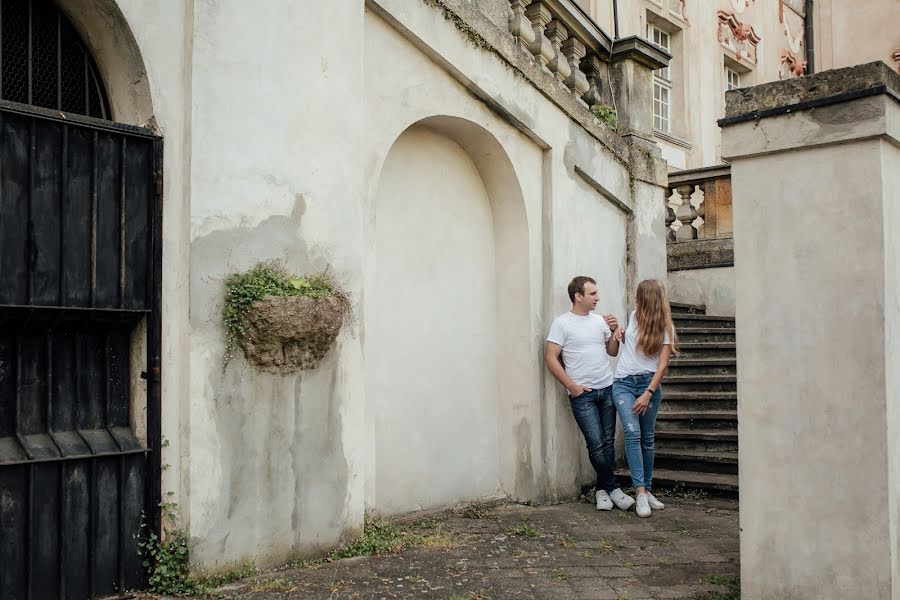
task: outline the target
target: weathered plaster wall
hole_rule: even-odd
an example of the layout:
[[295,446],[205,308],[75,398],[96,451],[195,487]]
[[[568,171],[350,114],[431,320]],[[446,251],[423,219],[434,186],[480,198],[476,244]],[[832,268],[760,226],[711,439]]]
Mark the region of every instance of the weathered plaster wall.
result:
[[880,60],[898,70],[900,66],[892,57],[893,53],[900,49],[900,36],[897,25],[900,21],[900,4],[894,0],[869,0],[865,2],[843,2],[839,0],[816,0],[814,10],[816,70],[835,69]]
[[[892,93],[728,125],[723,142],[732,163],[737,323],[766,324],[761,335],[738,335],[742,586],[745,597],[782,599],[897,598],[897,435],[896,344],[891,338],[898,322],[896,216],[900,108]],[[794,103],[798,97],[823,101],[855,90],[900,89],[900,78],[878,63],[838,72],[828,72],[797,82],[774,84],[734,94],[728,101],[732,116]],[[801,489],[805,496],[830,500],[805,504],[802,511],[771,501],[770,489]],[[861,502],[845,490],[862,490],[884,502]]]
[[[70,0],[71,10],[85,11],[88,34],[105,77],[129,83],[111,91],[116,119],[158,127],[165,139],[162,428],[165,440],[163,491],[170,492],[195,543],[193,559],[211,569],[250,559],[261,565],[332,546],[361,528],[366,507],[379,508],[378,451],[403,459],[416,452],[417,415],[395,410],[397,436],[379,429],[373,413],[379,405],[366,374],[392,357],[372,353],[380,327],[390,332],[393,319],[378,322],[378,276],[379,239],[399,243],[379,228],[378,192],[387,158],[405,130],[428,140],[428,151],[452,154],[455,171],[437,157],[432,185],[464,170],[472,197],[455,242],[472,267],[448,262],[455,275],[495,282],[493,291],[479,287],[474,306],[460,306],[456,321],[483,323],[482,357],[493,351],[495,363],[464,383],[488,396],[468,400],[484,415],[475,449],[470,439],[450,440],[449,454],[471,452],[468,467],[449,462],[460,477],[477,468],[484,477],[470,489],[443,488],[427,498],[408,486],[411,462],[390,463],[396,488],[386,513],[499,494],[535,501],[571,496],[593,478],[562,390],[543,373],[541,351],[549,320],[568,307],[563,289],[571,276],[588,269],[606,293],[601,310],[625,319],[625,299],[634,274],[662,277],[666,269],[661,204],[663,164],[650,152],[633,152],[623,140],[597,124],[560,83],[535,68],[513,69],[495,53],[480,49],[429,3],[399,0],[304,3],[274,0],[259,6],[236,1],[158,4],[139,0],[95,0]],[[257,373],[239,356],[223,367],[224,331],[221,322],[224,277],[273,257],[298,274],[328,268],[350,295],[354,316],[318,370],[282,377]],[[471,430],[473,415],[460,416],[449,386],[439,398],[448,424]],[[517,51],[499,26],[488,36],[506,52]],[[502,26],[497,2],[483,0],[487,21]],[[436,361],[463,354],[459,344],[435,350]],[[342,23],[341,36],[322,35],[324,22]],[[417,199],[413,184],[392,210]],[[445,258],[446,248],[433,248],[421,260]],[[477,222],[481,228],[476,245],[467,244]],[[417,395],[402,398],[411,407]]]
[[[780,154],[732,162],[735,196],[735,263],[737,267],[737,322],[765,324],[766,335],[738,335],[739,376],[739,422],[741,479],[742,583],[747,597],[806,599],[859,597],[891,599],[888,507],[883,502],[862,511],[857,498],[843,490],[866,490],[867,497],[888,498],[885,381],[882,228],[881,142],[870,141],[789,154]],[[805,508],[805,518],[798,519],[789,503],[771,503],[770,489],[802,489],[807,497],[831,499]],[[834,323],[853,324],[841,329],[840,343],[833,343]],[[813,198],[828,211],[812,211],[808,200]],[[842,169],[821,169],[825,165],[842,165]],[[834,376],[834,365],[841,365],[839,378]],[[755,229],[765,235],[747,235]],[[828,549],[812,553],[809,548]]]
[[727,316],[735,316],[735,290],[734,267],[715,267],[715,268],[669,271],[667,277],[668,284],[667,289],[670,301],[676,302],[706,305],[706,313],[710,315]]
[[889,541],[892,559],[892,583],[895,596],[900,594],[900,226],[900,165],[900,149],[895,145],[882,141],[882,194],[886,201],[883,208],[883,216],[885,296],[884,300],[885,314],[885,382],[887,411],[888,481]]
[[[363,369],[357,323],[347,324],[320,369],[284,377],[260,374],[239,357],[223,368],[224,341],[221,314],[224,276],[266,259],[280,259],[293,273],[317,272],[329,266],[358,312],[361,295],[361,223],[362,181],[360,171],[364,116],[359,100],[362,72],[363,2],[310,4],[278,0],[258,5],[241,2],[197,3],[194,7],[191,182],[190,320],[191,324],[189,464],[190,472],[190,528],[198,561],[210,567],[253,558],[263,564],[285,559],[291,551],[329,547],[362,522],[362,475],[358,441],[362,436]],[[321,22],[342,23],[343,36],[321,35]]]
[[379,512],[396,513],[444,505],[456,498],[478,498],[500,495],[498,432],[499,427],[497,353],[504,351],[497,343],[497,297],[509,294],[496,285],[493,220],[490,202],[477,168],[461,146],[451,139],[420,125],[411,127],[395,142],[383,167],[374,206],[375,251],[370,266],[375,272],[373,309],[365,313],[367,352],[369,414],[375,430],[374,509]]

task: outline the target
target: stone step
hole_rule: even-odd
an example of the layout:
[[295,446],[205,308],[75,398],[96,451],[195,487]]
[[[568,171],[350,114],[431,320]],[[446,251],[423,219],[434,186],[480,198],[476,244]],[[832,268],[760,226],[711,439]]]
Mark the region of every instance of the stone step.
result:
[[[738,493],[738,478],[736,474],[709,473],[683,470],[654,469],[653,476],[653,486],[655,491],[661,488],[683,487],[717,492]],[[622,469],[615,472],[623,485],[632,485],[628,469]],[[659,492],[660,500],[665,501],[665,493]]]
[[657,431],[706,430],[737,430],[737,410],[669,410],[661,409],[657,416]]
[[699,342],[706,343],[715,342],[736,343],[735,329],[731,328],[692,326],[690,327],[678,327],[676,331],[679,344],[686,342]]
[[683,358],[679,357],[670,361],[669,368],[669,376],[682,375],[729,375],[736,374],[737,366],[736,358],[732,357],[720,358]]
[[736,343],[732,342],[685,342],[679,340],[678,349],[678,359],[685,358],[732,358],[736,356]]
[[657,449],[671,451],[687,450],[694,451],[738,451],[738,430],[702,429],[693,429],[691,430],[657,430],[655,434],[655,444]]
[[678,314],[700,314],[702,315],[706,313],[706,309],[705,305],[698,305],[674,302],[670,302],[670,305],[673,315]]
[[673,314],[672,316],[676,329],[683,327],[699,327],[722,328],[735,328],[735,318],[731,317],[691,314]]
[[691,471],[713,473],[738,474],[738,453],[733,451],[668,450],[656,449],[653,468],[686,471]]
[[737,379],[735,374],[686,375],[680,374],[666,376],[662,383],[663,387],[663,396],[670,392],[722,392],[724,391],[737,392]]
[[666,387],[664,382],[661,410],[686,411],[725,410],[737,411],[737,394],[733,391],[714,391],[710,392],[696,391],[675,391]]

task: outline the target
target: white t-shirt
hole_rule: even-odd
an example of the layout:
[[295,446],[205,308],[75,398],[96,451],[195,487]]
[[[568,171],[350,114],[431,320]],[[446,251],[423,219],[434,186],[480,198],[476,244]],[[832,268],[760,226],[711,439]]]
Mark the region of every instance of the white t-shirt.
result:
[[613,376],[605,346],[612,333],[604,318],[592,313],[582,316],[568,312],[554,319],[546,341],[559,345],[562,349],[561,353],[566,373],[575,384],[594,389],[600,389],[610,386],[613,382]]
[[[635,316],[636,312],[632,311],[629,322],[624,334],[624,339],[620,346],[619,357],[615,373],[615,379],[646,373],[655,373],[659,363],[659,353],[649,357],[637,348],[638,328]],[[670,335],[665,331],[663,345],[671,344]]]

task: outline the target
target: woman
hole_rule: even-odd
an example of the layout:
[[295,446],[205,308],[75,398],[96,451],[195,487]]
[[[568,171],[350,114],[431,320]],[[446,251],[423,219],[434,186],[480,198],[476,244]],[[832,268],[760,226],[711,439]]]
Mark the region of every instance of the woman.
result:
[[623,427],[626,458],[629,465],[633,485],[637,494],[636,511],[639,517],[650,517],[651,509],[660,510],[666,507],[651,494],[654,453],[654,427],[662,396],[661,383],[666,373],[670,358],[676,351],[674,326],[669,305],[663,285],[657,280],[643,280],[638,286],[636,296],[636,310],[632,312],[626,329],[619,328],[615,334],[621,345],[612,391],[613,401]]

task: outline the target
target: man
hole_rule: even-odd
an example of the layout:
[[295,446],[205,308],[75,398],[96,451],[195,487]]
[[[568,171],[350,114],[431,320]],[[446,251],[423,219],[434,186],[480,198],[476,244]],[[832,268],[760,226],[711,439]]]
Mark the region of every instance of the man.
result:
[[597,510],[612,510],[613,504],[624,511],[636,502],[619,488],[613,471],[614,459],[614,442],[616,413],[611,394],[613,374],[607,357],[618,355],[619,343],[612,333],[619,327],[613,315],[600,316],[592,313],[598,302],[598,288],[594,279],[584,276],[577,276],[568,284],[568,294],[572,304],[571,310],[555,319],[550,329],[545,348],[545,364],[553,376],[567,389],[574,417],[586,441],[591,463],[597,475],[595,499]]

